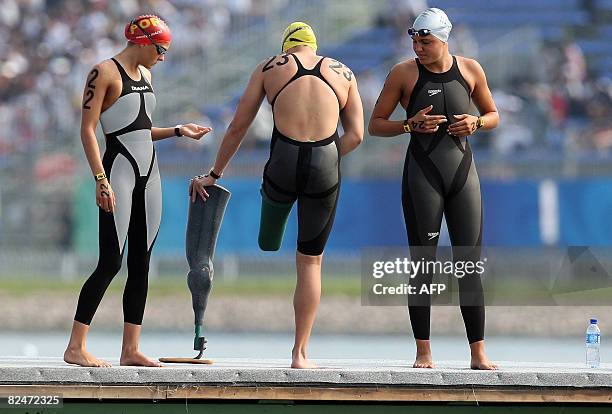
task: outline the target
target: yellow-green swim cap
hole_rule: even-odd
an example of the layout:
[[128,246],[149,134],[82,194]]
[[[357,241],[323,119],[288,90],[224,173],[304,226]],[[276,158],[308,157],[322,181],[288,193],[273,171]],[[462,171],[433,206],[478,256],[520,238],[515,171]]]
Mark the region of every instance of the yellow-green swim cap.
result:
[[285,30],[283,34],[282,51],[285,52],[289,49],[296,46],[303,45],[310,46],[316,53],[317,47],[316,37],[313,30],[309,25],[303,22],[292,22]]

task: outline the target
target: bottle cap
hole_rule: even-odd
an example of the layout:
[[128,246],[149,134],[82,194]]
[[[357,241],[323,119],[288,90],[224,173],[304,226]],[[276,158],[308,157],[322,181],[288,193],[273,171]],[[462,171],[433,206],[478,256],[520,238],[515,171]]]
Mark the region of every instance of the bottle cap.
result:
[[597,319],[593,318],[591,318],[590,321],[591,324],[597,324]]

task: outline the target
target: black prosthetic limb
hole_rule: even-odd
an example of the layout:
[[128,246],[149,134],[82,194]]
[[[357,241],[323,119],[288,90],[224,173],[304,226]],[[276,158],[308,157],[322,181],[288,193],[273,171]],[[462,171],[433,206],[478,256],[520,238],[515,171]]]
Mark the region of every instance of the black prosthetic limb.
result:
[[192,302],[195,318],[195,329],[194,348],[200,353],[194,358],[159,358],[160,362],[203,364],[212,364],[211,360],[201,359],[206,346],[206,340],[202,334],[204,315],[212,286],[213,274],[213,266],[212,262],[216,245],[217,238],[227,204],[231,194],[226,188],[216,185],[205,188],[210,196],[205,203],[199,196],[194,203],[190,203],[189,214],[186,235],[186,255],[190,270],[187,279],[188,286],[192,295]]
[[188,285],[192,295],[192,303],[195,319],[195,327],[194,350],[200,351],[196,359],[200,359],[206,347],[206,339],[202,335],[203,319],[212,285],[214,271],[212,262],[215,250],[217,238],[227,204],[231,194],[226,188],[215,185],[205,188],[210,196],[205,203],[199,196],[195,202],[190,204],[189,215],[186,234],[186,255],[190,270],[187,277]]

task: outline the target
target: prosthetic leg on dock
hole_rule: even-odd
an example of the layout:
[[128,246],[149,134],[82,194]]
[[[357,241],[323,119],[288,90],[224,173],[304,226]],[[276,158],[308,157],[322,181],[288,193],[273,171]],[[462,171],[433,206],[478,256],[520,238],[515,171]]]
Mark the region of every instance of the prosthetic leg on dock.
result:
[[190,270],[188,274],[188,286],[192,295],[192,303],[195,319],[194,350],[199,351],[198,355],[193,358],[160,358],[160,362],[181,363],[212,364],[212,360],[202,359],[207,342],[203,334],[204,315],[212,286],[213,276],[213,258],[218,234],[231,193],[226,189],[217,185],[206,187],[209,197],[205,203],[199,196],[195,202],[190,204],[186,236],[186,255]]

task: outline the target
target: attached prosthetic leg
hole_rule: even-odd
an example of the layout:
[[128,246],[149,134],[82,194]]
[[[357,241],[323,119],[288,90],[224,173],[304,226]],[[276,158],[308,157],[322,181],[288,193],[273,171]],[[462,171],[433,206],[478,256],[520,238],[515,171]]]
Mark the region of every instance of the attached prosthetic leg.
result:
[[226,188],[215,185],[206,188],[209,197],[205,203],[199,196],[195,202],[190,204],[189,215],[186,234],[186,255],[190,270],[187,277],[188,285],[192,295],[192,303],[195,319],[195,330],[194,347],[199,353],[194,359],[182,358],[160,358],[161,362],[213,363],[211,360],[200,360],[206,347],[206,340],[202,334],[203,321],[209,295],[211,290],[214,270],[212,261],[214,256],[217,238],[227,204],[231,194]]

